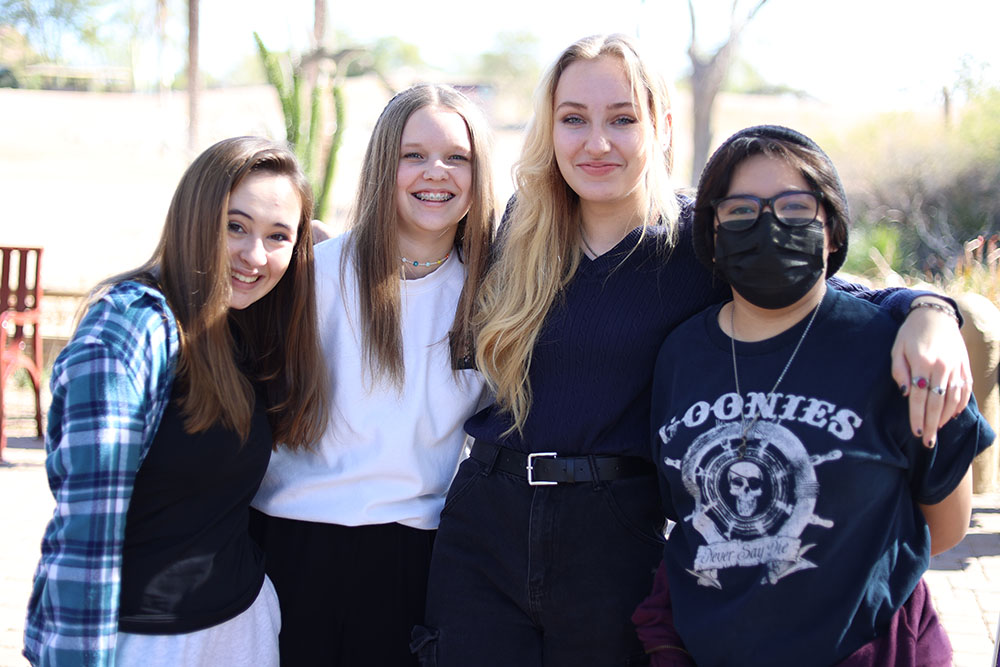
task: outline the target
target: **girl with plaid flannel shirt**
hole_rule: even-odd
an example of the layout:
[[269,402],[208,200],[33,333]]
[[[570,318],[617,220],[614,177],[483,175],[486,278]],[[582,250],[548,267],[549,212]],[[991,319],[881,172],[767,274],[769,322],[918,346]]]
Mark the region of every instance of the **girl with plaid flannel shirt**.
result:
[[97,289],[73,337],[54,364],[46,445],[48,476],[57,507],[45,533],[26,624],[24,654],[33,665],[183,665],[238,664],[242,654],[255,664],[277,665],[278,608],[273,588],[264,575],[263,556],[247,533],[248,506],[266,469],[273,441],[295,449],[315,440],[326,424],[326,390],[317,338],[311,234],[312,197],[307,182],[292,153],[268,140],[242,136],[217,143],[195,160],[177,186],[156,251],[143,266],[105,281]]

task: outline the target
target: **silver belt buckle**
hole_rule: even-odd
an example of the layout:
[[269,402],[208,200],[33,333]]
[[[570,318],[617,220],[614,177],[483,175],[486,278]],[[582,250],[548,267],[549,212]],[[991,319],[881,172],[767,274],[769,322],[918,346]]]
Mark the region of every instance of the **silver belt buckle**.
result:
[[527,457],[526,471],[528,484],[531,486],[543,486],[556,485],[559,483],[555,481],[537,481],[533,479],[533,459],[540,457],[550,457],[554,459],[557,458],[557,453],[553,452],[539,452],[537,453],[529,453]]

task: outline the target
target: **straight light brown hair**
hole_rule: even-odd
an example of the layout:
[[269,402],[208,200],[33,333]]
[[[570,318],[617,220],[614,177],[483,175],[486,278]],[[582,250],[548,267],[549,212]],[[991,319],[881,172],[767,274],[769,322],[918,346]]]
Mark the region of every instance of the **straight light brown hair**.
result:
[[[398,387],[402,385],[404,375],[401,324],[400,282],[404,277],[398,245],[398,211],[396,201],[396,180],[402,134],[406,123],[414,112],[425,107],[440,107],[454,112],[462,117],[468,130],[472,152],[472,187],[470,210],[459,223],[454,247],[467,272],[449,337],[452,368],[468,367],[471,362],[472,344],[471,320],[477,291],[486,270],[494,226],[495,210],[491,164],[491,142],[487,123],[481,111],[463,94],[450,86],[434,84],[422,84],[398,93],[387,105],[378,119],[363,160],[360,183],[352,217],[347,257],[352,260],[357,281],[363,345],[368,367],[374,380],[387,378]],[[342,261],[341,274],[347,269]]]
[[[131,279],[160,288],[179,326],[180,352],[175,381],[181,389],[180,403],[187,433],[201,432],[219,423],[247,439],[256,396],[250,381],[264,382],[275,446],[280,443],[294,450],[318,441],[327,423],[328,391],[318,336],[311,228],[313,201],[310,187],[293,154],[283,146],[259,137],[236,137],[216,143],[199,156],[184,173],[174,193],[158,245],[144,265],[100,283],[91,300],[115,283]],[[229,309],[231,272],[227,230],[229,196],[249,174],[262,172],[287,177],[300,197],[301,209],[296,239],[289,266],[279,282],[268,294],[243,310]]]

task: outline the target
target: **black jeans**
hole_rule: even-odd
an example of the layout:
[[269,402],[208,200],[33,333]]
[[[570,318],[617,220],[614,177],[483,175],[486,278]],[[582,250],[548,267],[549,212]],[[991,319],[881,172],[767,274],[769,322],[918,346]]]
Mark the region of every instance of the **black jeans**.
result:
[[492,469],[492,465],[469,459],[462,464],[449,492],[434,547],[429,578],[426,625],[415,629],[412,646],[425,667],[541,667],[608,667],[645,664],[645,657],[629,616],[651,589],[655,571],[663,553],[662,518],[655,474],[606,482],[529,486],[525,479]]
[[435,532],[393,524],[344,526],[272,517],[251,509],[250,532],[266,552],[266,570],[278,593],[282,624],[278,642],[282,667],[414,667],[417,661],[408,649],[412,627],[423,620],[427,573]]

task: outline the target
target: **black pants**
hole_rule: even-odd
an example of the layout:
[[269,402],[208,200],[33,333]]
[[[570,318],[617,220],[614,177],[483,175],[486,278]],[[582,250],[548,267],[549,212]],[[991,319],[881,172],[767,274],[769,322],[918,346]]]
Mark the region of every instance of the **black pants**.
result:
[[435,531],[420,530],[396,524],[351,527],[278,518],[251,509],[250,531],[266,553],[266,568],[278,594],[282,625],[279,639],[282,667],[414,667],[417,663],[408,647],[413,626],[422,623],[426,594],[426,583]]
[[461,464],[441,516],[429,581],[427,622],[415,630],[413,646],[425,667],[613,667],[647,663],[630,617],[639,602],[650,592],[663,547],[660,531],[663,523],[655,474],[607,482],[589,482],[532,487],[523,479],[494,469],[489,465],[470,458]]

